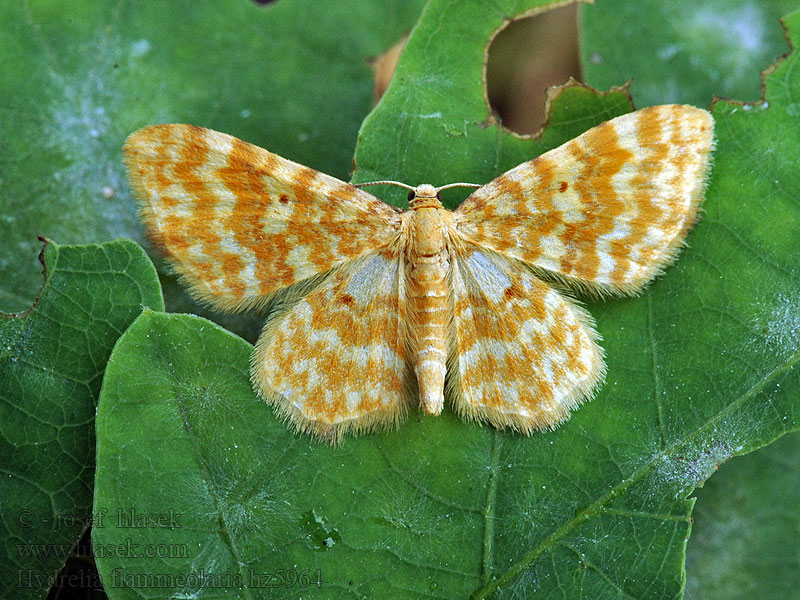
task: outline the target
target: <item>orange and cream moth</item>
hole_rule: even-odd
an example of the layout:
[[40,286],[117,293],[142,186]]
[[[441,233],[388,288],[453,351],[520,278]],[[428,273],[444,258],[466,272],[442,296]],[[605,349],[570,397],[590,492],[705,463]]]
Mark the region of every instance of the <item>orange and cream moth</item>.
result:
[[562,293],[566,289],[603,294],[635,294],[672,261],[694,221],[703,196],[713,144],[713,120],[708,112],[688,106],[668,105],[647,108],[615,118],[479,187],[453,212],[442,207],[437,188],[426,184],[412,188],[408,210],[401,213],[363,190],[225,134],[189,125],[156,125],[139,130],[128,139],[123,152],[147,229],[195,297],[219,309],[234,311],[262,305],[279,290],[288,287],[269,316],[252,357],[252,380],[257,392],[298,429],[334,443],[344,434],[396,425],[419,400],[425,413],[440,414],[446,394],[456,412],[469,419],[523,432],[555,427],[581,402],[590,397],[605,373],[603,358],[590,315]]

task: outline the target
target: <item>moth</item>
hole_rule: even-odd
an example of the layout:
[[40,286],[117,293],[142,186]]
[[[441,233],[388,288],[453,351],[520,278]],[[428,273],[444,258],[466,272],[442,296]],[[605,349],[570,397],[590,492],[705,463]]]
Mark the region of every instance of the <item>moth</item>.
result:
[[590,398],[604,377],[604,361],[591,316],[570,298],[570,291],[606,296],[637,293],[674,259],[695,219],[703,197],[713,145],[713,121],[709,112],[688,106],[667,105],[647,108],[612,119],[477,188],[454,212],[444,208],[434,185],[403,186],[410,189],[408,210],[400,212],[361,189],[228,135],[190,125],[171,124],[146,127],[130,136],[123,149],[127,168],[148,231],[196,298],[220,310],[237,311],[262,307],[280,291],[252,355],[251,376],[255,390],[298,430],[335,443],[347,432],[357,433],[397,425],[418,402],[426,414],[439,415],[446,397],[463,418],[524,433],[556,427],[579,403]]

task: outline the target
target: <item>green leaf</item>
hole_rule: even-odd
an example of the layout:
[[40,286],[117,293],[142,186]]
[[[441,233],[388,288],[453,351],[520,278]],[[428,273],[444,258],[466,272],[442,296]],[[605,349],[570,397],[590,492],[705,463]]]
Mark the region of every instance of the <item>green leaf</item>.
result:
[[785,436],[766,448],[725,464],[697,493],[692,537],[687,550],[687,600],[781,600],[795,597],[800,586],[800,554],[797,541],[800,536],[800,433]]
[[[159,122],[187,122],[229,133],[346,180],[350,171],[357,130],[372,102],[372,74],[367,60],[383,52],[414,24],[423,1],[369,0],[295,0],[262,7],[249,0],[222,3],[216,0],[170,0],[166,2],[76,0],[66,3],[49,0],[0,2],[0,90],[4,101],[0,113],[0,181],[0,307],[20,311],[30,304],[38,285],[35,270],[36,236],[41,234],[67,243],[88,243],[126,236],[143,242],[142,231],[124,174],[120,151],[126,137],[140,127]],[[199,307],[170,279],[164,293],[172,310],[210,312]],[[216,315],[217,319],[251,336],[259,330],[259,319]]]
[[29,311],[19,315],[0,313],[0,471],[3,552],[0,561],[0,597],[22,599],[43,597],[89,524],[94,470],[94,422],[95,406],[106,362],[117,339],[144,307],[164,308],[154,267],[139,245],[123,240],[101,245],[83,246],[62,246],[46,241],[41,257],[46,277],[37,301]]
[[603,0],[583,8],[581,22],[581,57],[586,82],[601,89],[633,79],[630,87],[639,108],[649,105],[669,103],[686,103],[707,107],[714,97],[728,97],[755,102],[762,98],[760,71],[773,63],[790,49],[777,22],[780,17],[797,8],[796,0],[768,0],[757,2],[738,0],[675,0],[668,2],[657,0]]
[[[136,544],[141,552],[171,547],[178,557],[151,559],[131,552],[123,556],[98,556],[98,567],[114,599],[194,593],[201,583],[163,579],[163,590],[137,585],[137,575],[212,575],[216,594],[247,597],[457,597],[674,598],[682,594],[685,545],[690,532],[691,492],[731,456],[749,452],[800,426],[800,340],[797,327],[800,312],[798,172],[795,99],[800,93],[796,52],[769,74],[764,106],[716,103],[717,151],[703,216],[680,259],[639,298],[589,302],[606,350],[609,372],[601,393],[556,431],[527,438],[459,421],[451,412],[434,418],[415,413],[396,433],[350,438],[334,449],[294,435],[253,394],[248,383],[248,346],[203,319],[144,313],[120,341],[111,360],[98,411],[98,465],[95,510],[165,519],[180,514],[173,527],[121,527],[111,522],[93,531],[96,548]],[[570,88],[555,100],[551,125],[539,141],[513,138],[490,119],[479,87],[484,44],[507,17],[545,2],[454,3],[432,0],[412,34],[390,90],[362,127],[357,154],[358,180],[395,176],[411,183],[488,178],[625,109],[620,95],[595,96],[582,88]],[[321,577],[322,588],[286,580],[302,574]],[[785,20],[790,34],[800,39],[800,12]],[[276,588],[259,587],[270,573]],[[385,197],[400,204],[395,191]]]
[[[783,31],[777,25],[776,18],[798,5],[795,1],[743,2],[739,0],[718,2],[626,2],[607,0],[582,10],[582,57],[587,82],[601,88],[630,77],[637,106],[673,101],[706,105],[714,95],[750,100],[760,99],[762,91],[758,72],[770,66],[778,56],[790,50]],[[716,474],[705,487],[724,489],[746,490],[749,503],[765,503],[758,522],[750,521],[749,506],[724,501],[722,493],[700,491],[695,511],[696,515],[689,547],[687,598],[769,598],[772,589],[775,597],[787,597],[784,591],[798,587],[788,571],[795,567],[780,559],[800,554],[800,538],[784,527],[782,536],[773,533],[775,524],[784,524],[786,512],[780,502],[772,503],[764,490],[782,489],[787,478],[798,478],[800,469],[784,459],[787,442],[759,450],[760,456],[747,459],[744,465],[777,462],[786,465],[786,472],[778,473],[776,469],[750,469],[735,463]],[[783,319],[775,319],[774,339],[791,339],[792,332],[800,330],[791,302]],[[733,522],[742,525],[741,534],[748,542],[728,545],[726,538],[734,532],[721,533],[721,529]],[[793,117],[799,112],[790,99],[784,109]],[[771,223],[777,218],[760,214]],[[787,151],[796,154],[796,146]]]

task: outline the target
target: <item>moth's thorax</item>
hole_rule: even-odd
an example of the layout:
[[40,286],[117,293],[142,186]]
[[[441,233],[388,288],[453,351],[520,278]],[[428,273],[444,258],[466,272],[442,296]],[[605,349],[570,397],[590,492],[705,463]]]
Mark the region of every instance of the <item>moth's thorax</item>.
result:
[[408,258],[413,261],[413,256],[422,257],[431,257],[446,251],[450,236],[449,232],[453,225],[453,213],[443,207],[438,197],[438,190],[429,184],[424,184],[417,187],[409,204],[409,209],[405,214],[407,238],[407,244],[406,249]]
[[411,222],[412,230],[410,253],[413,255],[430,257],[443,251],[445,247],[445,226],[441,210],[432,208],[423,208],[414,212]]

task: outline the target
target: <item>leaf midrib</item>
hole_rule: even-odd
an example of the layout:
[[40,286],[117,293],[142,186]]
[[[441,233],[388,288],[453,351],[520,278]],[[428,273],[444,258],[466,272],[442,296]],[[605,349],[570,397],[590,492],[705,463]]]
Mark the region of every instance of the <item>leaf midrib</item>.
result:
[[499,435],[497,430],[492,429],[493,439],[492,443],[490,467],[485,506],[483,511],[484,525],[483,552],[482,577],[483,584],[486,585],[490,582],[492,574],[494,559],[494,549],[493,545],[494,533],[494,524],[496,505],[498,462]]

